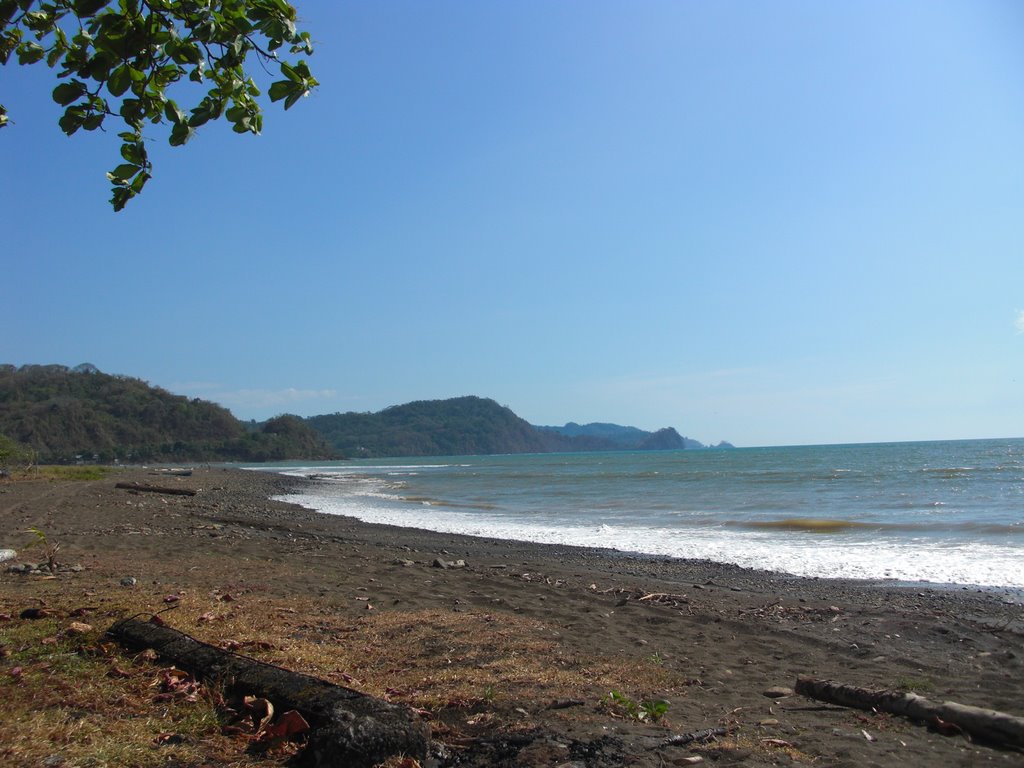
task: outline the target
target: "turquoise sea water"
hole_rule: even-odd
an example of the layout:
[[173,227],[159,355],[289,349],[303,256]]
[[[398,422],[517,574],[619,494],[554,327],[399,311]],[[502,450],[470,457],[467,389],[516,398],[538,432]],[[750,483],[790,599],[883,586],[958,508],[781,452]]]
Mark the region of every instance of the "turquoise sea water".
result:
[[546,454],[353,461],[329,464],[278,465],[276,471],[319,478],[322,482],[291,500],[327,513],[351,515],[366,521],[501,538],[595,546],[656,555],[706,559],[803,575],[1024,588],[1024,439],[692,451]]

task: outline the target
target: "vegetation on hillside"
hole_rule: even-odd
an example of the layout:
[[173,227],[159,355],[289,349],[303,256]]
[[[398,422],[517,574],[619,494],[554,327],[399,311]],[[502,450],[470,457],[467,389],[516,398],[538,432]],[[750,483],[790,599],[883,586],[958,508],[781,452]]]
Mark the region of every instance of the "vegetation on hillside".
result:
[[565,427],[538,427],[531,425],[510,410],[489,399],[468,396],[443,400],[421,401],[391,407],[377,413],[340,413],[310,417],[305,421],[340,453],[349,457],[413,456],[632,450],[660,450],[704,447],[698,442],[681,436],[671,427],[652,433],[635,428],[609,424],[581,425],[570,424]]
[[239,461],[281,460],[291,458],[329,458],[333,453],[299,417],[283,416],[270,420],[258,432],[250,432],[225,408],[206,401],[174,395],[138,379],[102,373],[93,366],[85,364],[74,369],[59,365],[0,366],[0,433],[49,464],[81,461],[124,462]]
[[238,421],[226,408],[210,402],[176,395],[135,378],[104,373],[88,363],[72,369],[61,365],[0,365],[0,466],[35,463],[237,461],[253,462],[348,457],[421,456],[628,450],[663,450],[704,447],[668,427],[655,433],[611,424],[568,424],[563,427],[535,427],[493,400],[470,396],[442,400],[418,401],[385,409],[376,413],[339,413],[303,418],[285,413],[262,423]]
[[341,454],[352,457],[456,455],[541,452],[551,450],[550,444],[537,430],[506,407],[502,407],[492,400],[468,396],[444,400],[420,401],[391,407],[376,413],[339,413],[311,417],[305,421]]

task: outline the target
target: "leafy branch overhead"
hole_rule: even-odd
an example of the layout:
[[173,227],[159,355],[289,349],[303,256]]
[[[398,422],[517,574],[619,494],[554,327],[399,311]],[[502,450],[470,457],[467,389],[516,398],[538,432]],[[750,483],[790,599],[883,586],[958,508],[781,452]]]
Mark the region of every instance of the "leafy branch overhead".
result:
[[[309,33],[297,30],[295,7],[282,0],[0,0],[0,63],[7,64],[13,55],[23,66],[43,61],[56,71],[61,83],[52,91],[53,100],[66,109],[58,124],[69,137],[82,129],[91,131],[104,127],[108,117],[120,120],[121,162],[107,174],[113,188],[112,205],[117,211],[142,190],[154,170],[146,149],[145,124],[169,124],[169,144],[183,146],[208,121],[225,118],[237,133],[259,134],[262,128],[261,92],[244,66],[254,59],[264,68],[274,62],[284,79],[271,83],[268,96],[288,109],[318,84],[303,60],[284,61],[281,55],[313,54]],[[173,86],[177,96],[195,103],[185,110],[169,94]],[[0,104],[0,128],[8,123],[7,111]]]

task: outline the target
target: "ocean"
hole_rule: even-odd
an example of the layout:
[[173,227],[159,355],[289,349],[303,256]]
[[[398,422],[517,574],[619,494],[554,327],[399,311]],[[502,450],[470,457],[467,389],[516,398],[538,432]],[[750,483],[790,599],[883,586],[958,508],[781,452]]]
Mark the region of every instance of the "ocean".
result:
[[325,513],[353,516],[363,521],[497,538],[599,547],[658,556],[705,559],[798,575],[948,585],[1024,588],[1024,439],[987,440],[673,451],[437,457],[260,466],[281,473],[318,478],[319,482],[302,493],[282,498]]

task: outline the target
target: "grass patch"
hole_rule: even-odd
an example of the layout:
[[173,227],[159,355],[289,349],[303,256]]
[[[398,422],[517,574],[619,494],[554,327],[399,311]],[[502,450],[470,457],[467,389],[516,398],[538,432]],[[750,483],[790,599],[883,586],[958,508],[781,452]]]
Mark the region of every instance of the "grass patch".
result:
[[11,469],[8,480],[13,482],[35,480],[58,481],[64,480],[85,481],[102,480],[113,472],[118,471],[116,467],[96,465],[41,465],[26,469]]
[[894,685],[895,689],[904,692],[915,692],[920,693],[934,691],[936,687],[934,681],[927,677],[920,677],[907,675],[896,677]]

